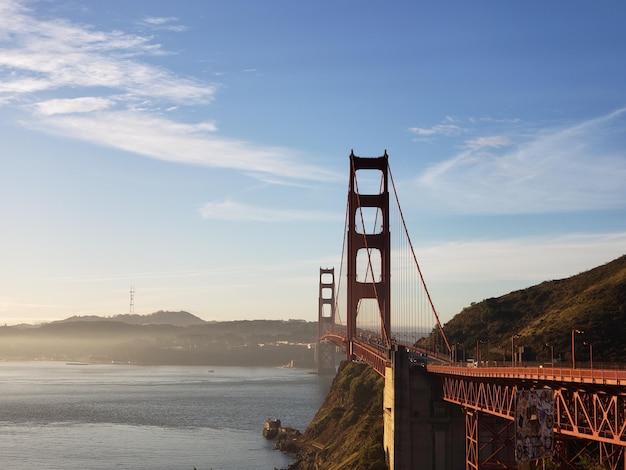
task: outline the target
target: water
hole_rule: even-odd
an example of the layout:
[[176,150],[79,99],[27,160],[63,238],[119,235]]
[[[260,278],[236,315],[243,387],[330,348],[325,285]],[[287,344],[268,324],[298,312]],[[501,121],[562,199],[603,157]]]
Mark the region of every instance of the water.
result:
[[280,418],[283,425],[304,431],[322,402],[330,384],[328,380],[298,369],[188,366],[78,365],[50,362],[0,362],[0,459],[3,468],[14,470],[86,470],[110,469],[199,470],[219,469],[258,470],[286,467],[293,459],[273,449],[273,443],[262,438],[262,427],[267,417]]

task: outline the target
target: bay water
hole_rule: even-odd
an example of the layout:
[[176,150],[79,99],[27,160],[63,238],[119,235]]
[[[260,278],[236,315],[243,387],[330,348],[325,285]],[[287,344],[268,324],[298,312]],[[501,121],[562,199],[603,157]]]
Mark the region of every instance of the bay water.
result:
[[331,380],[301,369],[194,366],[147,366],[108,364],[81,365],[58,362],[33,361],[29,362],[0,362],[0,467],[12,470],[71,470],[102,469],[207,470],[211,469],[268,470],[286,467],[293,458],[274,449],[273,443],[262,436],[263,424],[268,417],[280,418],[283,425],[304,431],[323,401]]

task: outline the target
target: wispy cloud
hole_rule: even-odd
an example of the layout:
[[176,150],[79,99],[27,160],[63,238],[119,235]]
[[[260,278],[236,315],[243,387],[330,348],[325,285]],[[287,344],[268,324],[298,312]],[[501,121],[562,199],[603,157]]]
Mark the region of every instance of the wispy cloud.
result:
[[416,180],[415,188],[437,210],[465,213],[540,213],[545,212],[624,208],[626,204],[626,142],[626,107],[603,116],[567,126],[540,129],[529,132],[528,128],[510,127],[508,136],[476,137],[464,142],[460,153],[427,169]]
[[104,32],[73,24],[65,20],[39,20],[33,16],[32,12],[16,1],[4,0],[0,8],[0,79],[0,95],[5,99],[21,100],[33,98],[25,94],[46,91],[73,93],[82,88],[87,93],[110,94],[113,90],[116,94],[125,93],[127,100],[148,98],[191,104],[208,103],[214,94],[217,87],[186,77],[181,77],[167,70],[140,62],[137,57],[164,54],[161,45],[153,42],[152,38],[116,31]]
[[[490,297],[497,297],[512,291],[529,287],[545,281],[567,278],[611,261],[623,255],[626,244],[626,233],[606,233],[602,234],[575,234],[552,237],[516,238],[496,240],[477,240],[465,242],[452,242],[421,247],[416,251],[423,273],[438,311],[445,321],[472,303]],[[455,295],[450,295],[452,285]]]
[[85,113],[103,110],[109,108],[115,104],[115,102],[109,98],[91,97],[81,97],[83,98],[63,99],[55,99],[39,102],[35,104],[38,113],[42,115],[49,116],[58,114],[79,113]]
[[[168,70],[141,61],[141,57],[164,55],[164,49],[150,37],[118,31],[100,31],[62,19],[39,19],[34,12],[16,0],[1,0],[0,5],[0,106],[17,105],[27,114],[19,122],[32,129],[135,153],[147,157],[179,163],[240,170],[261,177],[271,175],[282,178],[320,181],[339,178],[329,171],[299,162],[297,153],[289,149],[263,146],[218,136],[216,124],[210,122],[186,123],[164,117],[165,112],[182,107],[207,106],[214,98],[219,86],[187,77],[182,77]],[[175,17],[145,17],[142,23],[161,28],[178,23]],[[50,93],[57,94],[56,98],[50,100]]]
[[207,122],[192,124],[176,122],[148,112],[123,110],[96,113],[44,116],[22,123],[26,126],[57,135],[61,135],[165,161],[209,167],[235,169],[251,175],[258,174],[261,179],[265,173],[288,178],[326,181],[338,177],[331,172],[299,162],[293,158],[294,152],[284,148],[263,147],[240,141],[221,138],[214,135],[217,128],[213,123]]
[[417,253],[428,280],[435,281],[483,282],[509,280],[535,282],[565,278],[595,267],[602,262],[609,262],[623,255],[626,244],[626,233],[615,233],[585,234],[570,234],[552,237],[531,237],[494,240],[478,240],[463,242],[452,242],[422,247]]
[[198,210],[204,219],[214,219],[232,221],[278,222],[309,221],[332,220],[342,220],[343,214],[338,214],[315,211],[268,209],[264,207],[247,205],[231,201],[226,201],[222,202],[209,202],[204,205]]
[[448,115],[443,122],[429,127],[412,127],[407,130],[413,134],[418,136],[415,140],[425,140],[438,135],[448,136],[461,134],[466,130],[457,124],[455,119],[449,116]]
[[146,17],[140,22],[142,25],[151,27],[152,29],[156,29],[177,32],[182,32],[188,30],[184,25],[178,24],[178,17]]
[[508,146],[512,144],[512,142],[509,138],[502,136],[490,136],[486,137],[480,137],[473,139],[471,139],[466,142],[466,146],[472,149],[478,149],[484,147],[491,147],[496,148]]

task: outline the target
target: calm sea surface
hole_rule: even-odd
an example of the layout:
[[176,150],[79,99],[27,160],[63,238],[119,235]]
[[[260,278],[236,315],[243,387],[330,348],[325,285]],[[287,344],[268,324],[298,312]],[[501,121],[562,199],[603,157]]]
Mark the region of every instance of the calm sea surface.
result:
[[292,458],[273,449],[273,444],[262,437],[262,427],[267,417],[281,418],[283,425],[304,431],[325,397],[331,381],[297,369],[194,366],[70,365],[55,362],[0,362],[0,466],[9,470],[162,469],[210,470],[229,469],[270,470],[287,466]]

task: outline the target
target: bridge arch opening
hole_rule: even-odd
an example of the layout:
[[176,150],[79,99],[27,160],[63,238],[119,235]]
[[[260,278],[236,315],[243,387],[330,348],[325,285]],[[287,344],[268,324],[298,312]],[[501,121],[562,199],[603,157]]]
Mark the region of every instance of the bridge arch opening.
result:
[[326,271],[325,271],[320,274],[320,284],[323,286],[330,285],[334,284],[334,272]]
[[363,168],[355,170],[354,174],[355,190],[361,195],[379,195],[384,193],[384,174],[380,169]]
[[357,251],[356,258],[356,281],[360,283],[365,283],[380,282],[382,278],[382,254],[380,250],[375,248],[362,248]]
[[333,314],[333,306],[327,303],[321,306],[321,318],[328,318],[328,319],[332,318]]
[[383,232],[383,211],[377,207],[360,207],[355,216],[355,231],[360,235],[375,235]]

